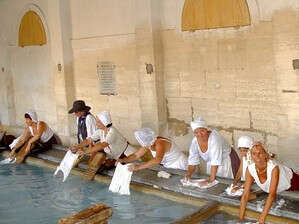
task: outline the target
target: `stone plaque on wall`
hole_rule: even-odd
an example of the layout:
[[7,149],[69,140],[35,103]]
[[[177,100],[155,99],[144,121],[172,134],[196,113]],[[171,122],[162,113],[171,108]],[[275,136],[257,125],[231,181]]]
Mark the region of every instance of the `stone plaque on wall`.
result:
[[112,62],[108,61],[102,61],[97,63],[97,71],[99,79],[100,94],[103,95],[115,95],[117,94],[116,90],[115,71],[115,66]]

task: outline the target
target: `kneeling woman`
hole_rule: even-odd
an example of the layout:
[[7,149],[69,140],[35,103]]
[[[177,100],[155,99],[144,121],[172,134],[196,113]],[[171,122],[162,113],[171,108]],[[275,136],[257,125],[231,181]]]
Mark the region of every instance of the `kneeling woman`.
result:
[[195,166],[200,164],[200,157],[207,162],[207,173],[211,176],[205,181],[201,182],[201,185],[206,185],[213,182],[217,176],[227,178],[233,178],[236,174],[238,170],[240,164],[240,160],[237,154],[224,139],[216,130],[210,130],[207,126],[206,122],[200,118],[199,118],[192,122],[191,123],[191,127],[193,131],[195,136],[192,141],[189,150],[188,169],[187,176],[186,174],[185,179],[191,178],[192,174],[195,170]]
[[[21,137],[14,147],[13,147],[11,152],[8,156],[12,159],[16,157],[16,162],[18,163],[22,163],[27,155],[29,154],[31,150],[35,148],[43,150],[46,150],[51,148],[52,144],[57,144],[53,131],[50,128],[44,121],[38,121],[36,112],[32,111],[28,111],[30,112],[25,113],[24,118],[25,118],[25,122],[27,126]],[[17,150],[19,150],[20,151],[16,154]]]
[[135,171],[155,166],[155,165],[162,164],[165,168],[169,168],[187,170],[187,158],[174,142],[166,138],[161,137],[155,135],[154,131],[149,128],[144,128],[135,132],[135,137],[141,146],[138,151],[131,155],[127,158],[120,159],[117,161],[127,163],[132,162],[140,158],[149,150],[150,150],[154,158],[142,164],[131,164],[128,169],[131,171]]
[[[116,128],[112,126],[112,122],[108,111],[104,111],[96,116],[96,121],[98,128],[91,137],[86,139],[79,144],[71,147],[70,149],[73,151],[77,151],[78,154],[81,155],[91,154],[91,157],[88,163],[89,167],[88,171],[85,175],[85,179],[93,179],[97,171],[101,165],[105,162],[105,166],[110,166],[108,165],[109,161],[112,166],[113,166],[116,160],[120,158],[126,157],[135,152],[136,150]],[[83,148],[88,145],[92,146],[84,151]],[[96,141],[95,145],[92,144]]]
[[287,167],[277,163],[273,160],[271,160],[269,155],[263,146],[260,142],[256,142],[253,146],[251,150],[251,158],[253,163],[248,166],[246,173],[245,183],[245,187],[244,192],[241,199],[240,214],[240,219],[243,220],[244,218],[246,207],[251,186],[253,184],[254,180],[258,186],[265,192],[269,193],[264,207],[262,212],[259,217],[259,223],[264,223],[267,215],[278,192],[281,192],[286,190],[291,191],[299,191],[299,175]]

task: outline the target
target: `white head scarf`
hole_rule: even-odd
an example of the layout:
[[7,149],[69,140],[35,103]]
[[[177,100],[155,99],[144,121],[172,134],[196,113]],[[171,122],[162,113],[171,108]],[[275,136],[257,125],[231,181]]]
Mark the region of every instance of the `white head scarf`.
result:
[[112,123],[109,111],[105,111],[107,110],[100,112],[102,113],[97,114],[98,119],[106,126],[107,126],[107,125]]
[[148,128],[143,128],[134,132],[135,137],[137,141],[138,141],[141,146],[145,147],[149,147],[153,145],[157,138],[157,136],[152,129]]
[[252,138],[248,136],[241,136],[240,138],[239,136],[238,143],[238,148],[242,147],[246,148],[251,149],[251,148],[253,145],[253,138]]
[[192,129],[192,131],[193,131],[198,128],[203,128],[208,129],[208,127],[205,121],[206,120],[201,119],[203,118],[198,117],[198,118],[190,123],[190,125]]
[[37,113],[35,111],[31,110],[27,111],[26,114],[28,114],[31,118],[32,121],[37,122],[38,122]]

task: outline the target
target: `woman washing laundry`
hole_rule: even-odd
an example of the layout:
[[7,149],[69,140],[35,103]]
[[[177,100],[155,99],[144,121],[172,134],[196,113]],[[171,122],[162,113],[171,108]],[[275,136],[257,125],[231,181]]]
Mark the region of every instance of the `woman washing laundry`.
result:
[[[105,165],[105,166],[114,165],[115,160],[128,156],[136,151],[134,147],[130,145],[126,138],[113,126],[110,115],[108,111],[103,111],[96,116],[96,122],[98,129],[90,137],[83,141],[79,144],[72,147],[72,151],[77,151],[78,154],[82,156],[82,155],[91,154],[91,158],[89,161],[89,168],[86,174],[86,179],[93,179],[97,171],[101,165],[105,162]],[[89,144],[91,146],[87,149],[82,149]],[[98,156],[93,156],[96,152]],[[92,144],[96,141],[95,145]]]
[[152,167],[156,165],[161,164],[166,168],[180,169],[185,170],[187,169],[187,158],[184,154],[175,143],[175,142],[169,139],[162,137],[156,135],[152,129],[148,128],[142,128],[134,133],[136,139],[141,146],[135,153],[126,158],[122,158],[118,160],[120,162],[129,163],[137,160],[143,156],[148,150],[150,150],[154,158],[153,158],[147,162],[140,164],[132,164],[128,166],[129,171],[134,171]]
[[200,164],[200,158],[204,159],[207,163],[207,173],[211,176],[206,180],[201,182],[200,185],[201,186],[207,185],[214,182],[216,176],[228,178],[233,178],[237,172],[240,164],[239,158],[237,154],[224,139],[216,130],[210,130],[204,120],[199,118],[192,122],[191,123],[191,127],[195,136],[192,141],[190,147],[189,152],[188,167],[188,171],[185,176],[185,180],[189,180],[195,170],[196,166]]
[[238,149],[240,150],[241,156],[241,162],[237,173],[235,177],[231,188],[232,188],[231,192],[234,193],[241,188],[245,188],[243,184],[240,186],[237,185],[240,180],[245,182],[245,178],[246,170],[248,166],[251,162],[250,155],[250,150],[253,144],[253,140],[251,137],[247,136],[240,136],[238,140]]
[[262,212],[259,217],[258,222],[260,223],[264,223],[267,215],[278,192],[281,192],[286,190],[291,191],[299,191],[299,175],[289,168],[276,162],[273,160],[271,160],[269,154],[264,147],[260,142],[255,142],[251,150],[251,158],[253,163],[249,165],[246,171],[245,188],[241,199],[240,212],[240,219],[243,221],[250,191],[251,186],[255,180],[255,182],[263,191],[269,193],[264,207]]
[[[37,148],[42,150],[46,150],[51,148],[52,144],[58,144],[55,138],[54,133],[48,125],[43,121],[38,121],[37,115],[35,111],[26,112],[24,116],[26,127],[22,135],[18,140],[11,150],[10,154],[7,156],[12,159],[16,158],[16,163],[22,163],[27,155],[31,152],[32,149]],[[19,152],[16,154],[17,150]]]

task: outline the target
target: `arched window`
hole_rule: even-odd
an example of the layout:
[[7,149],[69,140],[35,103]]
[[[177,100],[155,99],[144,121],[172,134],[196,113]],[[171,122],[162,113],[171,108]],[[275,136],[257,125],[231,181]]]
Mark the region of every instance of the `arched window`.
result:
[[42,22],[39,16],[33,11],[29,11],[23,16],[19,29],[19,46],[22,47],[26,46],[41,45],[39,46],[46,44],[47,40],[46,39],[46,35],[44,27]]
[[217,28],[232,27],[236,27],[250,25],[250,16],[248,6],[246,0],[185,0],[182,16],[182,31],[191,31],[205,29]]

